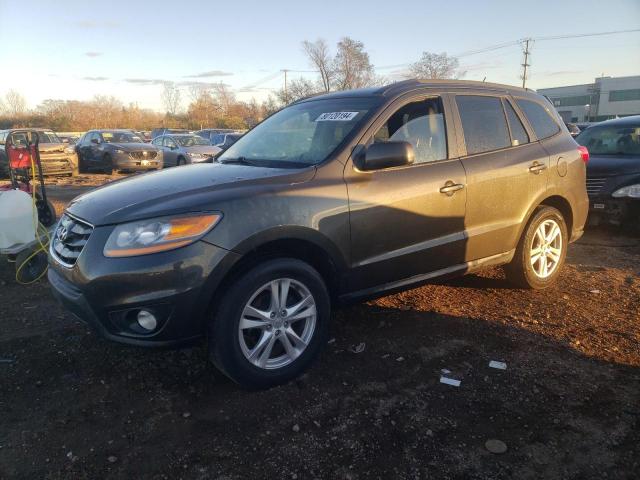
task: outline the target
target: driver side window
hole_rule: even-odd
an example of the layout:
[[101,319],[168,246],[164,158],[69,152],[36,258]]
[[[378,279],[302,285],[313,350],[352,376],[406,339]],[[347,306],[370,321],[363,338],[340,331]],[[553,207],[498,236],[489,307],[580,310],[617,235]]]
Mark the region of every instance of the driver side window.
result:
[[164,137],[163,145],[170,148],[175,148],[176,146],[175,142],[169,137]]
[[374,135],[373,139],[374,143],[401,141],[409,142],[413,146],[415,157],[415,164],[431,162],[447,158],[447,151],[446,132],[442,104],[440,98],[430,98],[422,101],[412,102],[398,109]]

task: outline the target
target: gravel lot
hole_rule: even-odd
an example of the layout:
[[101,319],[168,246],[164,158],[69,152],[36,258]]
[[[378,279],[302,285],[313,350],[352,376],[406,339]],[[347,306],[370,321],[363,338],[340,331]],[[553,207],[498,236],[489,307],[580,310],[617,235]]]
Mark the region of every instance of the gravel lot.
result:
[[[204,347],[173,351],[151,351],[124,347],[101,341],[54,302],[45,281],[25,288],[13,284],[5,264],[0,264],[0,377],[0,478],[193,478],[197,479],[294,478],[389,479],[393,478],[562,479],[640,478],[640,241],[614,230],[593,230],[570,249],[568,263],[557,287],[539,292],[511,289],[497,268],[438,285],[427,286],[335,312],[330,343],[310,372],[298,381],[265,392],[250,393],[240,390],[208,365]],[[99,183],[105,176],[86,176],[87,182],[53,186],[49,192],[59,208],[86,185]],[[439,383],[442,369],[451,370],[448,376],[462,381],[459,387]],[[507,370],[488,368],[491,359],[506,362]],[[506,453],[492,453],[486,448],[504,442]]]

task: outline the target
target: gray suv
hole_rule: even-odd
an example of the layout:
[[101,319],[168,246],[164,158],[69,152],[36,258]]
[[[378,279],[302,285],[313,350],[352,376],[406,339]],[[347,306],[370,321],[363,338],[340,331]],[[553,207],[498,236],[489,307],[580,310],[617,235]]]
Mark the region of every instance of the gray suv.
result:
[[145,171],[161,169],[163,165],[162,151],[156,147],[147,143],[140,137],[130,130],[116,129],[112,130],[92,130],[83,135],[75,146],[79,161],[80,172],[99,170],[109,174],[115,171]]
[[550,103],[534,92],[520,88],[478,82],[413,80],[376,88],[334,93],[299,101],[270,116],[235,143],[214,162],[127,179],[83,195],[72,202],[61,219],[51,242],[49,280],[55,294],[67,307],[107,339],[139,346],[175,346],[206,339],[212,362],[240,385],[260,389],[290,380],[305,370],[326,344],[332,305],[379,296],[494,265],[504,265],[508,281],[523,288],[543,289],[558,281],[569,243],[581,237],[588,209],[585,174],[588,152],[576,144]]

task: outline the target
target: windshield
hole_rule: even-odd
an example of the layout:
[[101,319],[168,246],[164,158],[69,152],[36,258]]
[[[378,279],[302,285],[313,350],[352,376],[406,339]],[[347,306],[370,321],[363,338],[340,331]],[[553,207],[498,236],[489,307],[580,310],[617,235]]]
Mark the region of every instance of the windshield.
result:
[[142,139],[138,136],[130,132],[102,132],[102,136],[105,142],[110,143],[144,143]]
[[575,138],[580,145],[586,146],[591,155],[640,155],[640,125],[634,126],[622,125],[618,126],[612,125],[603,125],[601,126],[593,126],[585,130]]
[[189,147],[197,145],[209,145],[208,141],[201,137],[196,135],[190,136],[178,136],[173,138],[181,145],[185,147]]
[[370,97],[317,100],[292,105],[274,114],[238,140],[220,157],[218,161],[248,160],[251,164],[284,163],[293,166],[315,165],[325,160],[341,143],[354,128],[358,124],[364,119],[372,108],[377,105],[378,99]]
[[62,143],[62,142],[54,132],[50,131],[41,131],[37,133],[39,138],[39,143]]

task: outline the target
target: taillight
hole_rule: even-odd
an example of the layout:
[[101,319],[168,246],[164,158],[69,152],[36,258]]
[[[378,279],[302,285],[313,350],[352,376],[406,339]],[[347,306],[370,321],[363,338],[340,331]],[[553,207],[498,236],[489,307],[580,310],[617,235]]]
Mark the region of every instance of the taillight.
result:
[[582,159],[585,164],[588,163],[589,159],[589,152],[586,146],[578,146],[578,150],[580,153]]

